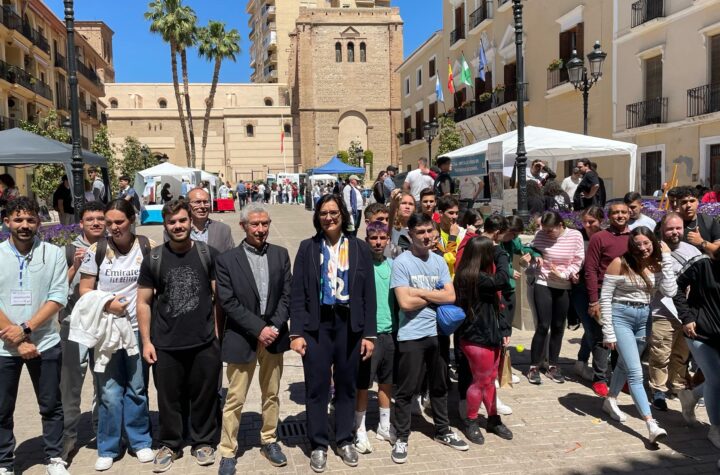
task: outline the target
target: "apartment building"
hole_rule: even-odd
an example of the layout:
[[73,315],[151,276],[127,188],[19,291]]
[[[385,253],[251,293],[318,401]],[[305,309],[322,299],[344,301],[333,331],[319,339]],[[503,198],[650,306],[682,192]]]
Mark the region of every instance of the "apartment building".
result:
[[614,77],[613,101],[614,105],[613,128],[615,138],[631,141],[637,144],[640,165],[637,171],[642,192],[646,194],[656,190],[676,172],[680,184],[702,184],[709,186],[720,184],[720,2],[704,0],[646,0],[636,1],[624,0],[616,2],[614,29],[615,40],[612,57],[613,69],[618,72]]

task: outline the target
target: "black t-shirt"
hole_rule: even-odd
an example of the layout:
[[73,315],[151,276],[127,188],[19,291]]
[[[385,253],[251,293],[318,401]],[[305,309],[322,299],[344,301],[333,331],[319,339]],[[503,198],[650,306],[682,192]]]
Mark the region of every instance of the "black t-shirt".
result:
[[455,184],[451,176],[448,172],[440,172],[437,177],[434,184],[434,190],[437,197],[441,197],[446,193],[455,194]]
[[169,243],[165,243],[163,248],[160,269],[160,282],[156,282],[151,271],[151,254],[143,259],[138,280],[138,286],[155,288],[156,292],[151,323],[151,341],[157,348],[177,350],[201,346],[215,339],[214,328],[212,292],[210,281],[215,279],[214,260],[218,253],[212,248],[208,247],[211,263],[208,276],[203,266],[197,246],[193,246],[187,253],[178,254],[170,249]]
[[53,195],[53,207],[57,209],[59,200],[63,200],[63,208],[62,212],[69,214],[74,214],[73,201],[72,193],[70,189],[61,184],[56,190]]
[[589,193],[594,186],[600,184],[599,177],[596,172],[589,170],[584,175],[575,192],[573,199],[575,209],[585,209],[596,203],[597,193],[591,198],[581,198],[581,193]]
[[687,241],[688,231],[699,230],[701,237],[706,241],[711,243],[720,240],[720,223],[710,216],[698,213],[695,220],[684,222],[684,241]]

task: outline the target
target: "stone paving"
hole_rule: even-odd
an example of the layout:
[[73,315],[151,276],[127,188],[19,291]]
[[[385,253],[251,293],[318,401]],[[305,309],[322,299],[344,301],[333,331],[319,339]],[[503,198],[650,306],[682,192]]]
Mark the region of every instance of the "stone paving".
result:
[[[669,434],[668,442],[655,447],[647,445],[645,424],[639,417],[629,395],[620,395],[620,405],[630,416],[626,424],[613,423],[601,410],[601,400],[593,394],[587,382],[577,380],[572,373],[572,366],[581,335],[580,331],[566,331],[562,355],[562,367],[569,380],[564,384],[556,384],[544,377],[542,386],[531,386],[522,375],[528,368],[531,332],[517,330],[513,336],[512,356],[515,372],[521,376],[521,382],[513,387],[499,390],[501,399],[513,408],[514,414],[503,418],[516,437],[510,442],[489,435],[484,446],[471,446],[468,452],[458,452],[432,441],[432,421],[426,416],[414,416],[408,463],[398,466],[390,460],[390,444],[375,440],[372,430],[377,424],[376,401],[371,400],[367,426],[374,446],[374,453],[361,457],[359,468],[346,467],[337,456],[330,453],[327,472],[354,474],[446,473],[451,474],[514,473],[581,474],[629,473],[675,474],[718,473],[717,463],[720,453],[706,438],[708,423],[704,408],[698,408],[699,427],[687,427],[679,412],[679,401],[670,400],[668,413],[655,412],[656,417]],[[309,446],[304,438],[304,390],[301,359],[290,351],[286,355],[281,398],[282,442],[289,464],[281,469],[272,468],[259,453],[260,395],[256,380],[249,394],[239,436],[240,450],[237,473],[309,473]],[[44,474],[40,418],[29,378],[24,371],[15,415],[16,455],[16,474]],[[289,248],[291,255],[295,255],[299,242],[313,233],[310,213],[297,206],[284,205],[271,207],[272,218],[271,241]],[[69,468],[73,475],[93,474],[96,451],[91,442],[90,403],[92,391],[89,377],[83,388],[83,415],[79,436],[82,447],[75,455]],[[198,467],[187,448],[168,473],[181,474],[215,474],[218,466]],[[135,458],[126,454],[106,473],[127,475],[152,473],[152,464],[139,464]],[[212,217],[232,225],[237,243],[242,237],[236,212]],[[457,413],[457,395],[452,393],[450,400],[451,424],[457,428],[461,423]],[[157,428],[157,407],[154,386],[150,383],[150,406],[154,427]],[[162,235],[160,226],[139,227],[139,233],[158,239]],[[529,350],[517,352],[520,344]]]

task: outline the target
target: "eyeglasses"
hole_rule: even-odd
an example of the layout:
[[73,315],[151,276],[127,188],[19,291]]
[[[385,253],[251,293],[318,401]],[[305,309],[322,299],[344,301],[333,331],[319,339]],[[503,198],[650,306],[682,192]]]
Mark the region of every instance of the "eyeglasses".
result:
[[324,211],[319,213],[320,218],[325,218],[329,217],[334,219],[338,218],[341,214],[341,212],[339,211]]
[[205,200],[201,201],[190,201],[191,206],[192,205],[199,206],[204,205],[206,206],[210,204],[209,201]]

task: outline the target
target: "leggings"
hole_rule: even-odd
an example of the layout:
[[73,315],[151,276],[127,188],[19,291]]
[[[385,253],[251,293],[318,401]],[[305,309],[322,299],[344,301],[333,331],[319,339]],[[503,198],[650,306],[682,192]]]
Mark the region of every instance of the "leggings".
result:
[[483,403],[489,416],[497,416],[495,380],[497,376],[500,356],[500,347],[489,347],[478,345],[471,343],[466,340],[461,340],[460,344],[462,350],[467,358],[473,379],[467,391],[467,419],[476,419],[481,403]]
[[538,366],[542,363],[545,341],[549,331],[550,335],[548,360],[551,367],[557,365],[562,344],[569,302],[569,291],[564,289],[557,289],[542,285],[534,284],[534,298],[537,315],[537,326],[532,340],[531,351],[531,366]]

